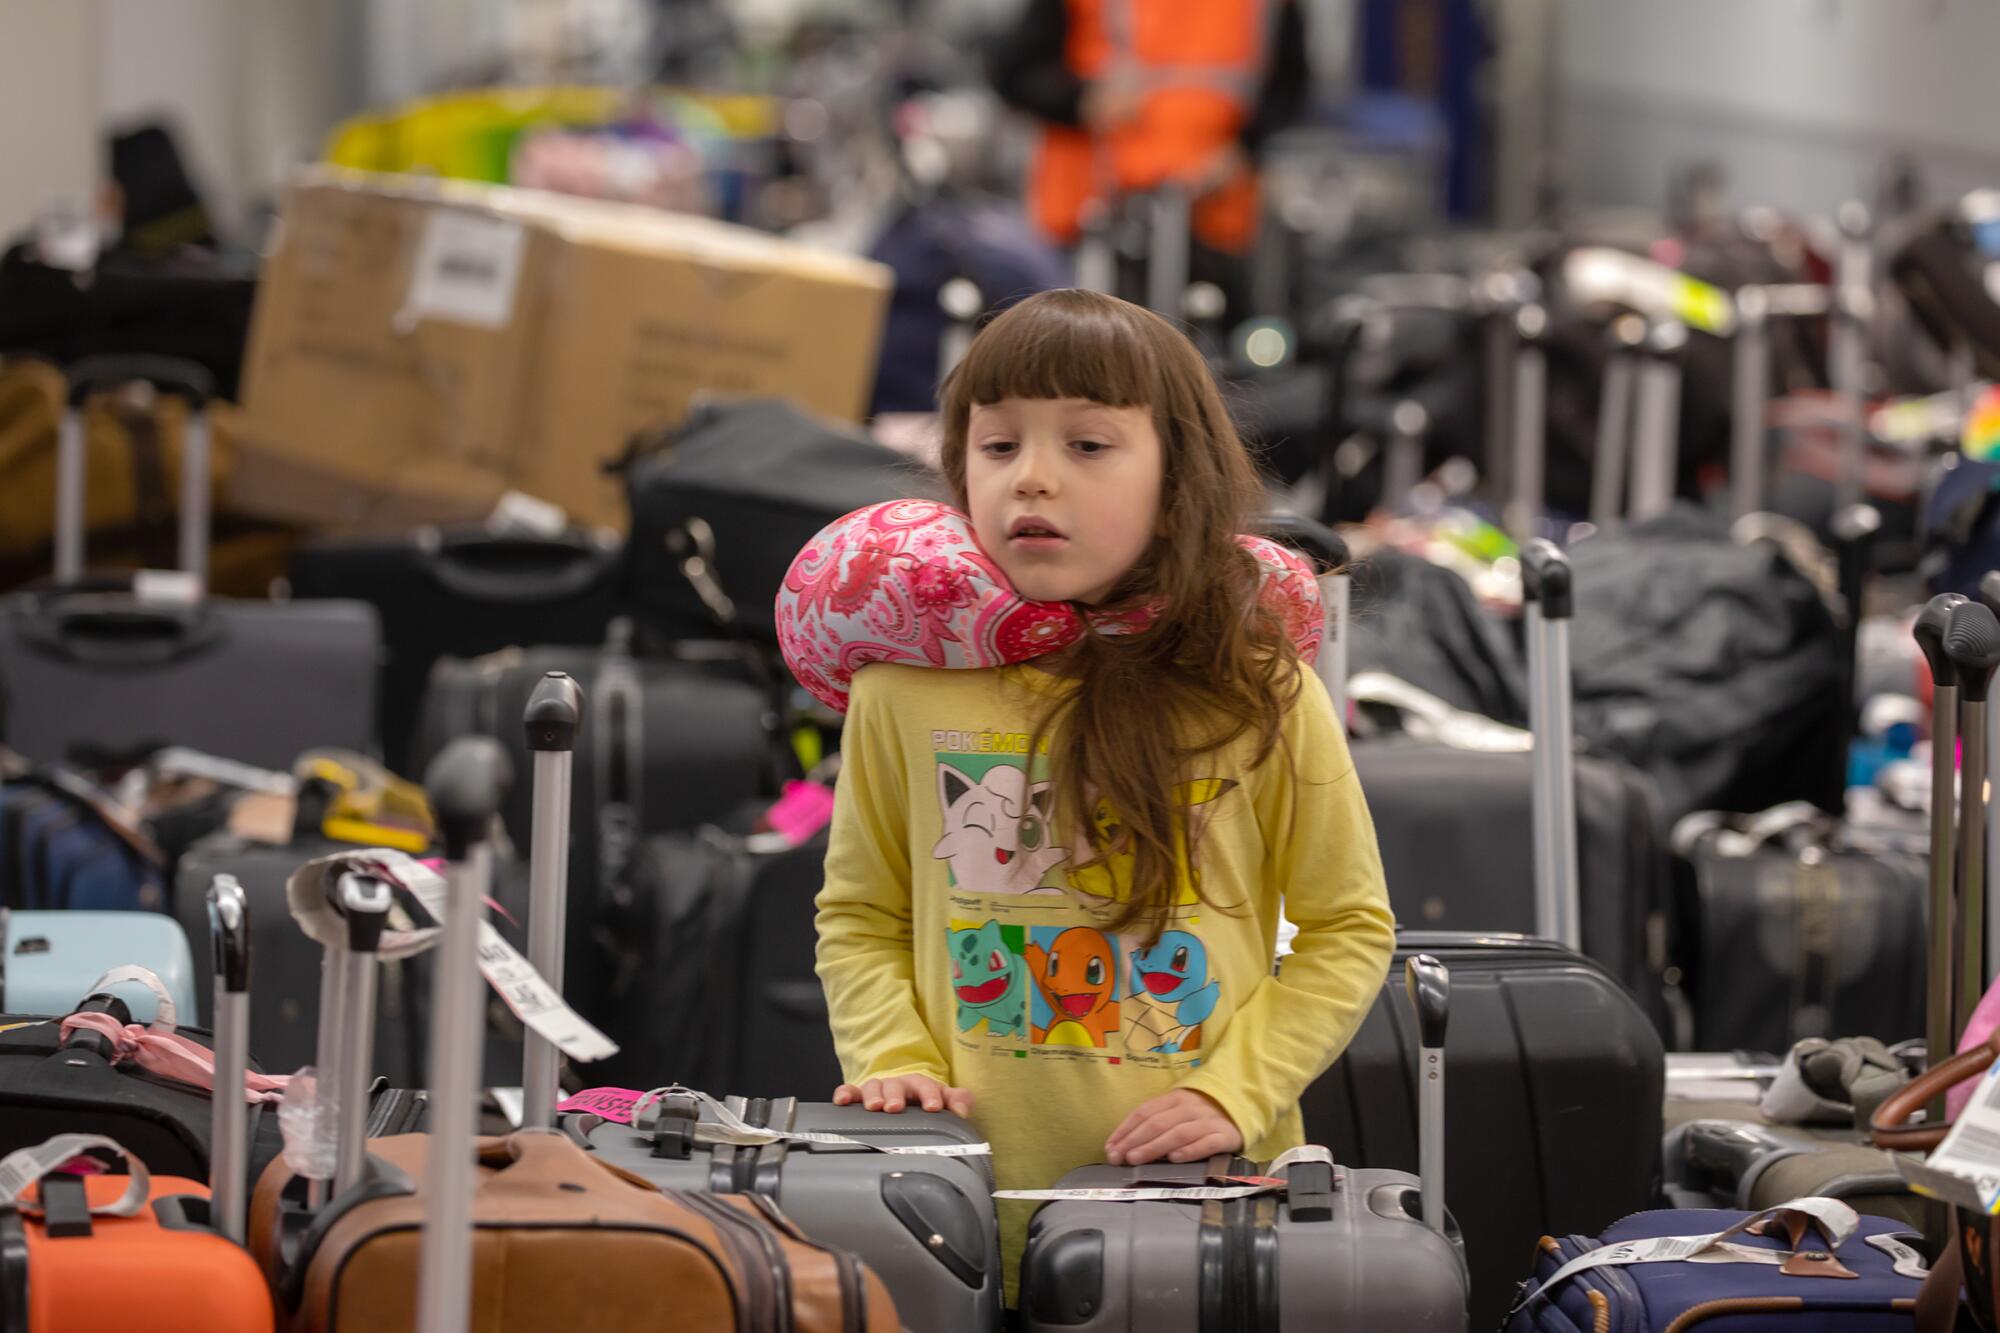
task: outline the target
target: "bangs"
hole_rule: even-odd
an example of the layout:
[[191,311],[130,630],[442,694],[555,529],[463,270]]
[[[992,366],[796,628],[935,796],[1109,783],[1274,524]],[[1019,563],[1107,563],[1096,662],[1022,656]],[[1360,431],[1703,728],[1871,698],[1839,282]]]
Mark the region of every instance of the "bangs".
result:
[[973,406],[993,404],[1010,397],[1035,399],[1084,398],[1113,407],[1161,406],[1161,338],[1181,336],[1171,325],[1144,310],[1087,290],[1065,289],[1041,293],[1003,312],[974,339],[964,359],[948,379],[943,396],[948,415],[962,418]]

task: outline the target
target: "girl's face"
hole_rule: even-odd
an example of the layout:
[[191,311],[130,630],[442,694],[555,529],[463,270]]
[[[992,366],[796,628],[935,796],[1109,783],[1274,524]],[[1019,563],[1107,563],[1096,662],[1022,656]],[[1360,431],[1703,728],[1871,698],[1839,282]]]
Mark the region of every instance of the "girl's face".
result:
[[997,403],[974,406],[968,423],[966,481],[970,513],[977,538],[1025,598],[1046,601],[1102,602],[1143,555],[1156,534],[1163,478],[1164,451],[1148,406],[1112,408],[1091,400],[1007,398]]

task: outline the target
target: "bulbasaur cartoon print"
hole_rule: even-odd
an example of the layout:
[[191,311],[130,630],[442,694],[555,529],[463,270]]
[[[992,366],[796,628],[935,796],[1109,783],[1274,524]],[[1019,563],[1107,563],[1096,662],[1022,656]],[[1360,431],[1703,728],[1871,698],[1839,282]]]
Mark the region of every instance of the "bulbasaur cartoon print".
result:
[[1035,990],[1032,1000],[1031,1040],[1040,1045],[1105,1048],[1120,1025],[1120,961],[1118,944],[1099,929],[1081,926],[1032,928],[1025,952]]
[[949,763],[938,763],[938,790],[944,830],[931,855],[949,863],[955,887],[970,892],[1021,894],[1034,890],[1048,871],[1068,858],[1066,849],[1055,846],[1049,819],[1052,796],[1049,782],[1030,783],[1024,769],[1010,764],[997,765],[977,782]]
[[1004,930],[996,920],[974,928],[950,928],[947,950],[952,969],[952,982],[957,1003],[957,1027],[967,1033],[984,1020],[990,1036],[1021,1036],[1027,1031],[1027,964],[1020,954],[1010,949]]
[[1135,948],[1131,955],[1131,1006],[1135,1011],[1126,1039],[1130,1048],[1158,1053],[1182,1053],[1199,1049],[1202,1024],[1215,1013],[1220,996],[1220,983],[1209,978],[1209,962],[1203,941],[1188,931],[1168,930],[1152,946]]

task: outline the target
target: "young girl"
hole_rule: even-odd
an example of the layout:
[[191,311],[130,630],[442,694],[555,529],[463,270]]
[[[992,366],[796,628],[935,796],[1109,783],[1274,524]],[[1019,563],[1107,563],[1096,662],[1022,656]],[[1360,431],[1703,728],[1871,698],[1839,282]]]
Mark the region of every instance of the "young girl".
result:
[[[1046,1188],[1077,1165],[1192,1161],[1231,1150],[1264,1160],[1303,1141],[1297,1097],[1346,1045],[1384,981],[1394,933],[1371,822],[1328,696],[1258,599],[1257,563],[1237,544],[1262,494],[1252,463],[1194,346],[1170,324],[1138,306],[1071,289],[1026,299],[985,328],[943,388],[943,473],[982,546],[1025,597],[1152,615],[1140,632],[1095,633],[1041,663],[979,671],[872,665],[855,675],[823,890],[817,899],[818,963],[845,1078],[834,1101],[886,1112],[950,1109],[970,1118],[990,1143],[1000,1188]],[[1009,1305],[1032,1203],[1000,1206]],[[1300,931],[1280,974],[1271,967],[1280,906]]]

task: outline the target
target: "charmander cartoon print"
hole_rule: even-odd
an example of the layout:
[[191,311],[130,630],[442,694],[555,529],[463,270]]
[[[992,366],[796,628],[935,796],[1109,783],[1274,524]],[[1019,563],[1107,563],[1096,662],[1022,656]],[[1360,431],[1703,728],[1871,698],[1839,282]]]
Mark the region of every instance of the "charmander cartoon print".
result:
[[1216,1011],[1220,993],[1219,982],[1210,980],[1206,948],[1198,937],[1186,931],[1169,930],[1152,946],[1132,950],[1127,1045],[1132,1051],[1170,1054],[1199,1050],[1202,1023]]
[[1039,1045],[1104,1048],[1119,1027],[1120,951],[1116,943],[1098,929],[1080,927],[1031,927],[1025,956],[1035,988],[1031,1032],[1032,1041]]
[[932,857],[949,862],[954,886],[972,892],[1021,894],[1034,890],[1048,871],[1068,858],[1066,849],[1050,845],[1053,840],[1048,818],[1053,796],[1050,782],[1030,783],[1023,768],[1006,763],[995,765],[977,782],[951,763],[938,763],[938,786],[943,832],[933,849]]
[[[983,925],[968,928],[954,922],[949,929],[948,954],[952,968],[952,982],[957,1002],[957,1025],[960,1032],[968,1032],[984,1021],[990,1036],[1021,1036],[1027,1027],[1027,964],[1016,949],[1021,928],[1005,928],[993,919]],[[1010,932],[1017,940],[1007,939]]]
[[[1068,870],[1067,877],[1072,888],[1095,897],[1123,903],[1130,895],[1133,860],[1121,820],[1108,802],[1099,799],[1094,806],[1091,842],[1103,855],[1095,864]],[[1179,784],[1174,791],[1175,800],[1188,812],[1179,839],[1175,909],[1198,905],[1199,872],[1190,866],[1187,854],[1188,838],[1198,834],[1215,815],[1220,801],[1240,784],[1231,779],[1205,778]]]

